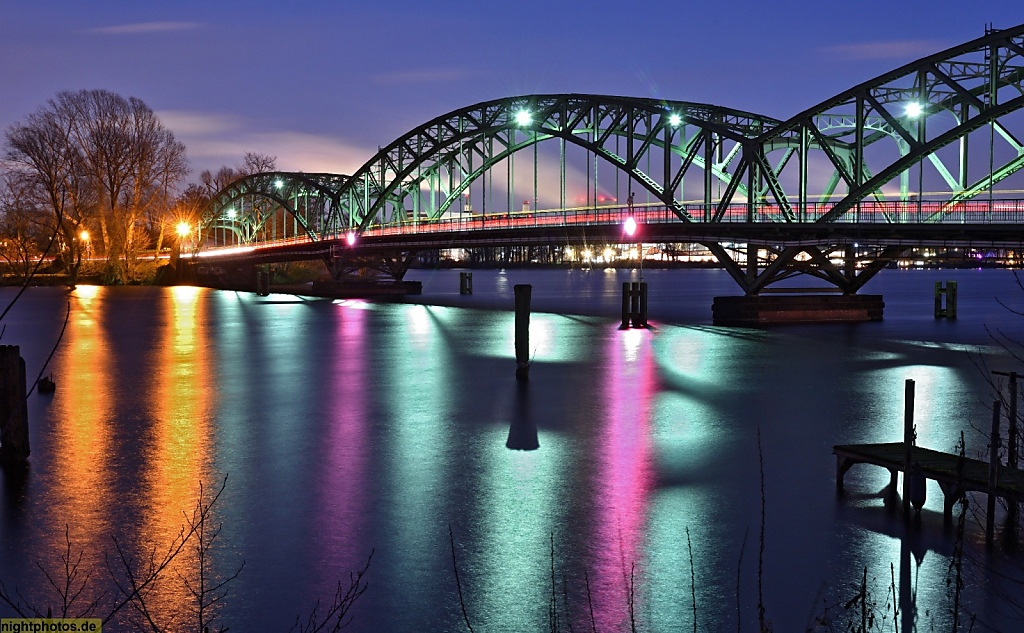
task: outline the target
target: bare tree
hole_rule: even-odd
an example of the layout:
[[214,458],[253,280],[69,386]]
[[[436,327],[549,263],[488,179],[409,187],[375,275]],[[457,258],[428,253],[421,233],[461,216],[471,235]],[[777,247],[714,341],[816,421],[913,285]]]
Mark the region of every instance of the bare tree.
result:
[[145,244],[144,220],[148,212],[168,199],[168,193],[188,172],[185,149],[162,124],[143,101],[102,90],[61,92],[37,112],[29,116],[26,123],[13,126],[7,133],[8,159],[34,175],[50,200],[50,206],[59,222],[70,220],[69,230],[65,230],[64,243],[71,245],[79,226],[89,217],[99,226],[99,251],[106,256],[112,280],[123,281],[133,273],[138,250]]
[[208,200],[215,194],[237,180],[253,174],[276,171],[276,156],[249,151],[245,153],[241,164],[234,167],[223,166],[215,173],[205,169],[200,175],[200,182],[205,191]]
[[69,261],[78,261],[80,253],[76,251],[81,245],[74,239],[79,228],[96,210],[96,191],[90,186],[83,155],[71,144],[71,130],[75,123],[72,116],[62,116],[52,110],[42,110],[29,116],[25,124],[16,124],[7,131],[5,156],[9,162],[11,174],[27,187],[27,191],[49,211],[51,226],[58,229],[59,253]]
[[34,195],[34,183],[22,172],[9,172],[0,176],[0,256],[8,265],[12,274],[22,281],[28,279],[36,263],[46,249],[50,238],[54,232],[52,226],[47,226],[44,220],[50,217],[39,211],[40,203]]
[[276,170],[276,156],[273,156],[256,152],[246,152],[243,158],[242,164],[237,170],[244,175],[250,175],[260,173],[271,172]]

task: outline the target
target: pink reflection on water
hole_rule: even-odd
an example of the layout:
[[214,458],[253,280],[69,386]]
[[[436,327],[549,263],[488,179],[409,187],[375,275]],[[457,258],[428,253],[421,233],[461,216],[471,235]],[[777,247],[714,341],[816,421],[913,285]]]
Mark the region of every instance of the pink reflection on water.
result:
[[322,469],[317,479],[317,551],[323,554],[319,562],[319,578],[322,598],[329,600],[334,583],[362,565],[370,552],[360,550],[361,544],[368,541],[359,533],[370,510],[365,505],[367,490],[366,465],[370,449],[367,425],[366,379],[368,350],[366,341],[369,312],[360,306],[338,305],[331,349],[332,361],[330,374],[324,381],[325,415],[324,443],[319,452]]
[[644,535],[649,496],[654,482],[650,418],[657,387],[655,364],[650,342],[651,333],[644,330],[624,330],[609,339],[608,359],[610,364],[603,390],[605,418],[599,422],[602,428],[597,455],[597,519],[596,550],[591,572],[594,609],[599,630],[622,630],[629,627],[628,599],[631,573],[635,573],[635,585],[641,586],[641,566],[644,559]]

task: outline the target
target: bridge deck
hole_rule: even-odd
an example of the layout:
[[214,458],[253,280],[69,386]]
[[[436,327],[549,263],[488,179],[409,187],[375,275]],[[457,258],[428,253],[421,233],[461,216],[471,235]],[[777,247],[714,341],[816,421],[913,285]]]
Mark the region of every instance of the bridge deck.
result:
[[[938,483],[944,495],[944,513],[947,518],[951,515],[952,507],[961,494],[968,491],[991,493],[1011,501],[1024,502],[1024,471],[999,465],[995,489],[990,491],[989,484],[990,468],[988,462],[958,456],[917,446],[912,446],[912,463],[918,464],[924,477],[934,480]],[[904,471],[905,447],[903,442],[874,444],[834,445],[833,452],[837,458],[837,487],[842,490],[845,473],[855,464],[866,463],[883,467],[890,471],[892,487],[895,491],[898,472]]]

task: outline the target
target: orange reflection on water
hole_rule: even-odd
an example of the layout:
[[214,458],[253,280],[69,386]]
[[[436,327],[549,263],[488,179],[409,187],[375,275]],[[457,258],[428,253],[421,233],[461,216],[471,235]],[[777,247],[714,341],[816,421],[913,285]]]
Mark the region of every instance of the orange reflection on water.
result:
[[53,472],[55,490],[59,491],[50,501],[51,522],[49,552],[55,556],[64,551],[64,531],[66,526],[74,548],[84,553],[83,567],[98,569],[102,564],[102,554],[109,542],[112,495],[111,441],[112,387],[109,382],[111,355],[101,321],[104,288],[80,285],[70,296],[70,317],[52,372],[59,385],[54,395],[54,449],[52,463],[47,465]]
[[[221,482],[212,474],[210,449],[211,419],[215,401],[214,366],[207,340],[203,291],[194,287],[172,287],[165,297],[158,315],[162,322],[151,361],[153,421],[145,445],[142,470],[144,474],[142,500],[144,510],[138,543],[143,553],[154,546],[161,552],[175,539],[185,522],[185,514],[191,517],[198,501],[200,481],[206,500],[218,490]],[[178,574],[191,580],[197,571],[197,557],[194,544],[183,551],[151,601],[155,612],[177,619],[183,618],[190,596]],[[214,518],[207,528],[212,531],[220,522]]]

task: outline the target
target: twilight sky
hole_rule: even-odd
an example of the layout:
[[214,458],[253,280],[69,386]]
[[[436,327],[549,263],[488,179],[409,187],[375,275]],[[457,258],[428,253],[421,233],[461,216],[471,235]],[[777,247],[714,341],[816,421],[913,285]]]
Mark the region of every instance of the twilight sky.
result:
[[477,102],[519,94],[576,92],[651,97],[720,104],[784,119],[854,85],[913,60],[983,35],[986,23],[1004,29],[1024,22],[1022,0],[819,0],[753,1],[633,0],[615,1],[520,0],[504,3],[482,0],[274,1],[0,0],[0,130],[24,119],[60,91],[101,88],[143,99],[188,148],[194,182],[200,170],[238,164],[245,150],[277,155],[280,170],[351,173],[380,147],[429,119]]

